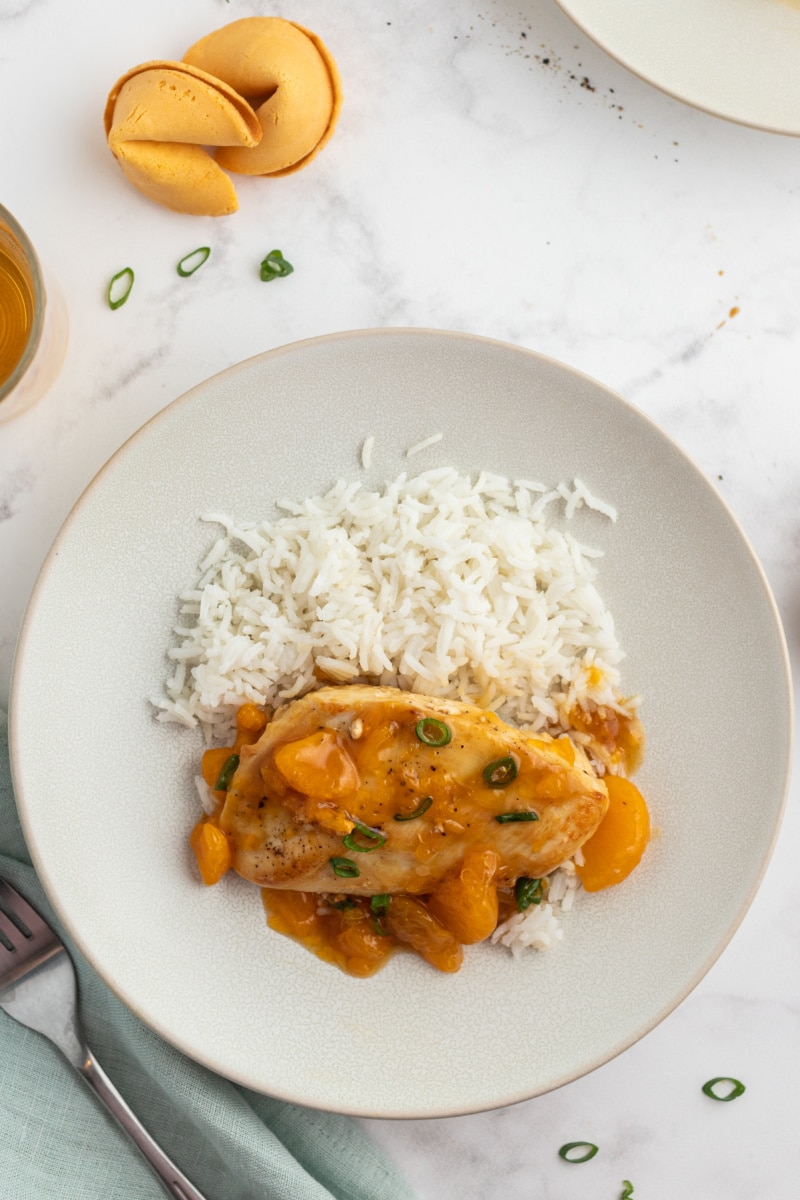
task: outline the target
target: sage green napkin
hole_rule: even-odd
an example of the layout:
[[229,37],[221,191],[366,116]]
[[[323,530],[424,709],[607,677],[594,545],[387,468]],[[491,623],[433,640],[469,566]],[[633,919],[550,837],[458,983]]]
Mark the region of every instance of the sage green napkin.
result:
[[[54,917],[34,873],[19,824],[11,787],[5,714],[0,713],[0,874],[28,898],[56,928],[71,951],[78,972],[81,1019],[93,1052],[138,1116],[195,1185],[213,1200],[413,1200],[412,1193],[356,1124],[344,1117],[307,1110],[239,1088],[185,1057],[147,1028],[114,996],[73,947]],[[0,1196],[5,1200],[161,1200],[165,1192],[139,1154],[57,1050],[41,1036],[24,1028],[0,1010]]]

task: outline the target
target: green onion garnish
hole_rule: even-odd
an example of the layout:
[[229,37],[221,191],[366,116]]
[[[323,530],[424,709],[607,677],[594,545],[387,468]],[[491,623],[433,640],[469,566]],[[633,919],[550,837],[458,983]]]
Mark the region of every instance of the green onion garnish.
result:
[[270,252],[262,261],[260,265],[260,279],[267,282],[278,278],[282,278],[292,273],[295,268],[283,256],[282,252],[276,249]]
[[[599,1147],[592,1143],[579,1141],[565,1144],[558,1151],[559,1155],[564,1161],[575,1164],[588,1161],[598,1153]],[[581,1150],[585,1152],[580,1155],[573,1155],[572,1151]]]
[[196,272],[207,260],[210,256],[211,250],[207,245],[196,249],[184,256],[178,263],[176,268],[178,275],[185,278],[190,276]]
[[[717,1101],[726,1102],[733,1100],[743,1094],[746,1090],[745,1085],[735,1078],[729,1077],[716,1077],[705,1083],[702,1087],[702,1092],[707,1096]],[[715,1089],[718,1084],[724,1084],[731,1085],[729,1090],[725,1094],[719,1095],[716,1093]]]
[[357,878],[360,874],[359,867],[351,860],[343,857],[334,856],[328,859],[335,875],[345,878]]
[[484,768],[483,777],[488,786],[494,788],[505,787],[516,779],[518,772],[517,764],[512,757],[508,756],[491,762]]
[[511,811],[495,815],[496,822],[503,824],[510,823],[538,821],[538,814],[530,809],[523,811]]
[[623,1180],[623,1191],[620,1196],[620,1200],[629,1200],[633,1195],[634,1189],[632,1183],[627,1180]]
[[415,819],[421,816],[431,807],[433,800],[432,796],[427,796],[422,799],[414,810],[409,813],[398,813],[394,814],[394,820],[399,821],[407,821]]
[[418,740],[427,745],[437,747],[443,747],[450,743],[452,736],[451,731],[447,725],[434,718],[427,717],[419,721],[414,728]]
[[388,894],[380,894],[372,897],[370,901],[373,928],[378,935],[382,937],[391,937],[391,932],[384,924],[382,919],[386,914],[389,908],[391,901],[391,896]]
[[[343,837],[343,843],[348,850],[358,852],[367,853],[386,845],[387,837],[378,830],[372,829],[356,821],[353,830]],[[364,845],[358,843],[355,839],[357,835],[367,839],[370,844]]]
[[239,764],[239,756],[236,754],[232,754],[225,760],[213,789],[219,791],[227,791],[232,778]]
[[[112,277],[107,290],[107,301],[110,308],[115,311],[126,302],[132,289],[135,277],[133,269],[126,267]],[[122,280],[127,281],[118,288],[114,286]]]
[[391,932],[385,926],[382,919],[388,911],[391,901],[391,895],[385,893],[373,896],[370,901],[370,906],[372,917],[372,923],[376,933],[380,936],[385,937],[391,936]]
[[330,907],[337,910],[342,911],[356,908],[357,906],[354,900],[347,897],[343,900],[338,902],[330,902]]
[[515,886],[515,898],[519,912],[523,912],[532,905],[537,905],[541,903],[544,892],[544,885],[543,880],[524,876],[517,879]]

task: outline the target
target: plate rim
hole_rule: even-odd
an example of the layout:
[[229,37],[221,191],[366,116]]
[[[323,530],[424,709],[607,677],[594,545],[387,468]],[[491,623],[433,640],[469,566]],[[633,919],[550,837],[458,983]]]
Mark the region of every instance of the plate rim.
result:
[[[757,895],[773,855],[786,811],[793,764],[795,706],[790,657],[780,612],[764,568],[737,516],[697,463],[661,425],[631,401],[586,372],[529,347],[483,335],[431,327],[399,326],[337,331],[283,344],[231,364],[196,384],[172,400],[135,430],[96,472],[75,501],[53,539],[34,582],[16,640],[10,688],[8,722],[12,781],[26,846],[43,889],[61,923],[85,959],[110,990],[135,1016],[167,1043],[212,1072],[249,1089],[308,1108],[362,1118],[407,1120],[469,1115],[507,1107],[556,1090],[612,1061],[659,1025],[691,994],[729,945]],[[375,337],[401,337],[410,335],[482,343],[538,360],[591,384],[644,422],[684,460],[724,512],[740,540],[760,582],[780,648],[786,720],[786,760],[783,765],[781,794],[771,835],[748,894],[740,904],[722,940],[703,961],[682,990],[634,1030],[616,1048],[542,1086],[480,1104],[472,1102],[459,1106],[378,1111],[353,1104],[330,1105],[285,1088],[268,1090],[241,1072],[231,1073],[209,1053],[187,1044],[142,1013],[137,1003],[106,974],[68,912],[63,911],[57,893],[33,836],[18,751],[20,734],[18,697],[23,685],[21,666],[44,590],[62,544],[81,515],[99,479],[167,414],[185,405],[221,377],[230,377],[255,364],[321,344]]]
[[722,109],[701,101],[679,91],[649,74],[610,45],[583,20],[574,14],[570,0],[554,0],[567,18],[596,46],[618,64],[642,81],[668,97],[709,116],[723,120],[730,124],[779,136],[796,138],[800,137],[800,115],[795,128],[787,128],[767,122],[734,115]]

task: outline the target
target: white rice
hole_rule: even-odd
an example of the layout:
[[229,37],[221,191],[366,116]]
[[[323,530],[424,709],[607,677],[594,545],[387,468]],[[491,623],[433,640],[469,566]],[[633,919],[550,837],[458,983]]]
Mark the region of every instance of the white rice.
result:
[[406,457],[411,458],[428,448],[442,440],[443,436],[443,432],[437,432],[427,437],[421,441],[413,445],[406,450]]
[[379,683],[488,706],[515,724],[538,730],[558,726],[564,710],[589,697],[598,703],[616,704],[621,652],[611,618],[595,586],[599,553],[546,523],[546,509],[558,504],[570,514],[580,505],[601,506],[580,481],[550,490],[538,483],[482,473],[476,481],[452,468],[439,468],[408,479],[404,474],[378,492],[341,480],[326,495],[278,505],[287,515],[258,524],[238,522],[226,514],[207,514],[202,517],[224,529],[201,565],[198,583],[182,593],[176,644],[167,654],[174,665],[162,695],[153,698],[160,720],[203,725],[209,740],[224,740],[245,700],[273,708],[327,681]]
[[570,859],[548,877],[546,893],[541,902],[531,906],[523,912],[517,912],[497,926],[490,939],[491,944],[506,946],[516,958],[526,949],[546,950],[555,947],[563,938],[564,934],[559,917],[571,910],[581,887],[574,863]]
[[[623,657],[612,619],[596,588],[598,552],[546,521],[550,509],[569,519],[584,505],[615,521],[616,510],[594,496],[580,479],[554,486],[481,472],[477,480],[446,466],[409,478],[404,473],[377,492],[342,479],[324,495],[277,505],[286,514],[268,522],[241,523],[227,514],[206,514],[201,518],[224,529],[203,561],[196,584],[182,593],[176,644],[167,654],[173,665],[163,695],[152,698],[160,720],[203,726],[208,741],[227,742],[239,706],[247,701],[273,708],[326,682],[370,682],[474,703],[493,709],[507,721],[534,730],[565,730],[565,712],[586,700],[618,707],[619,664]],[[515,950],[529,945],[547,949],[561,938],[558,916],[572,904],[578,882],[571,863],[552,876],[547,898],[499,927],[492,940]],[[361,451],[362,467],[370,464],[374,439],[366,438]],[[406,452],[409,456],[440,440],[435,434]]]

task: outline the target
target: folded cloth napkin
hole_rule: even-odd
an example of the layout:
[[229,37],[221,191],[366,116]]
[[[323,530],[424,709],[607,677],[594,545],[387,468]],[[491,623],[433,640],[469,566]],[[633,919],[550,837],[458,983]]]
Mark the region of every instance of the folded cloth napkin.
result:
[[[356,1124],[345,1117],[308,1110],[246,1090],[201,1067],[160,1039],[114,996],[75,949],[54,916],[34,873],[18,820],[10,780],[6,717],[0,712],[0,874],[27,897],[55,927],[70,950],[78,972],[81,1021],[93,1052],[137,1115],[194,1184],[212,1200],[412,1200],[412,1193]],[[74,1071],[47,1040],[17,1023],[0,1010],[0,1196],[5,1200],[161,1200],[165,1192],[143,1159]]]

